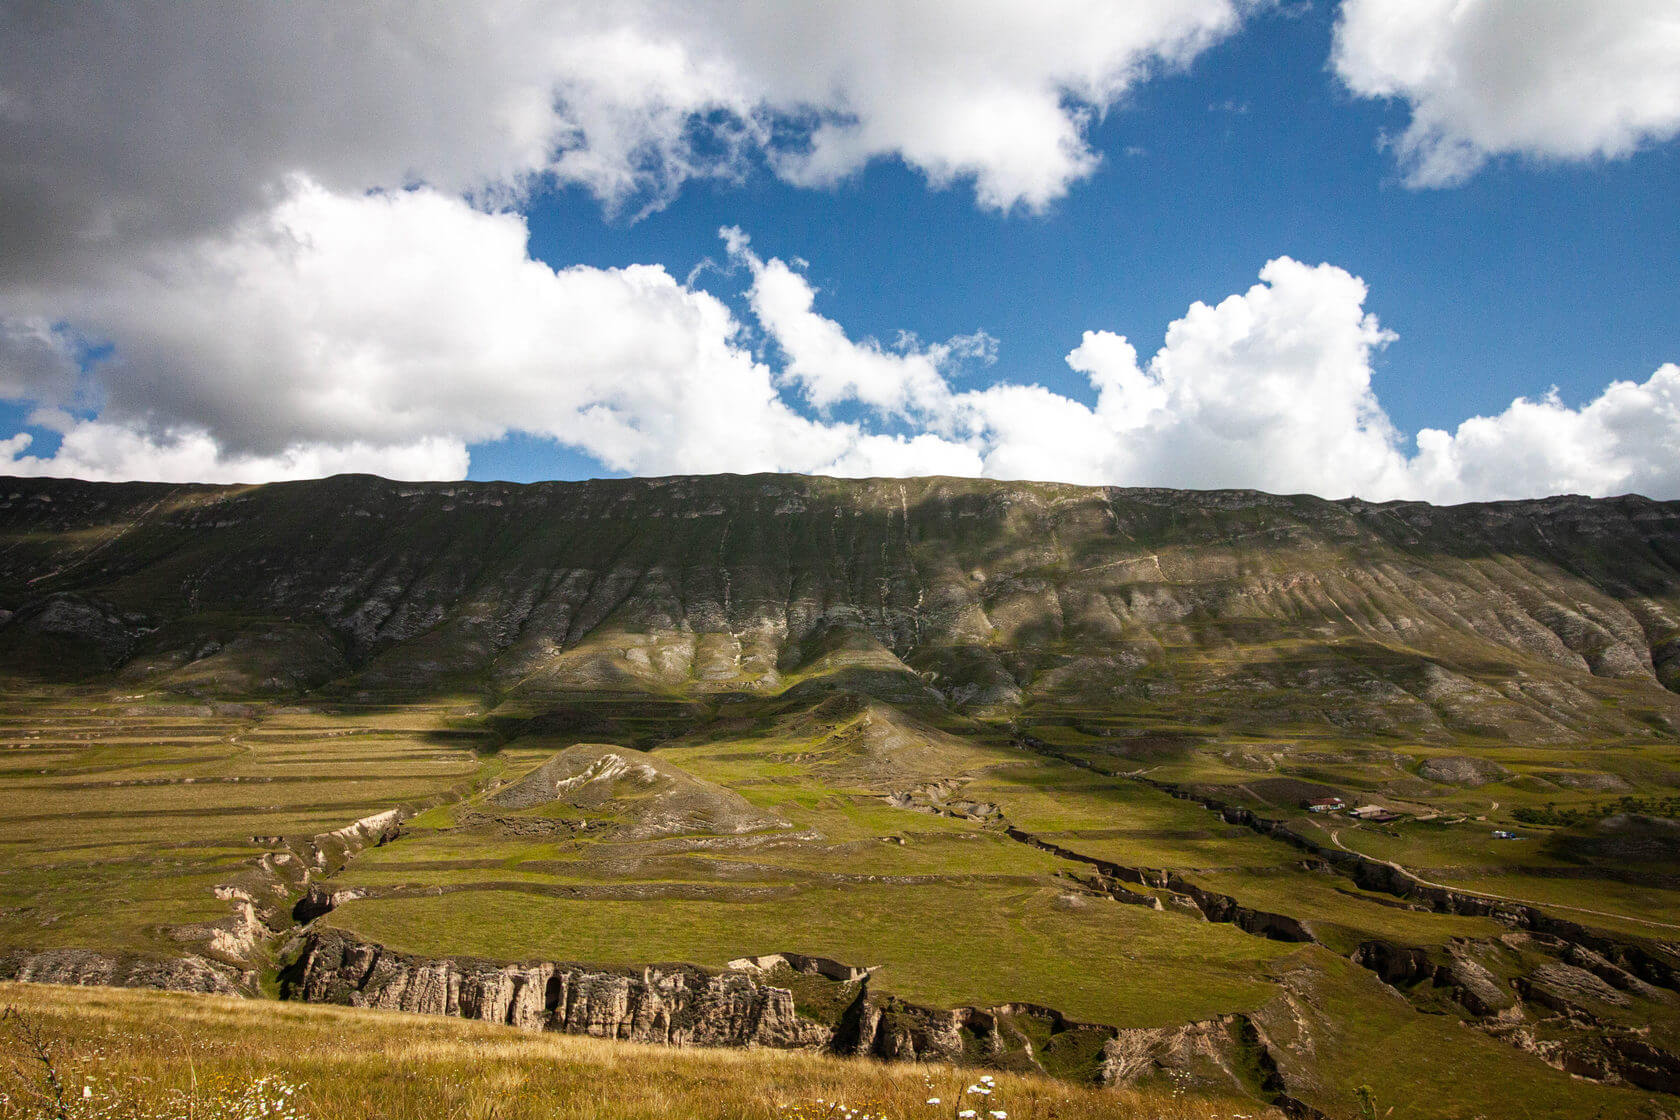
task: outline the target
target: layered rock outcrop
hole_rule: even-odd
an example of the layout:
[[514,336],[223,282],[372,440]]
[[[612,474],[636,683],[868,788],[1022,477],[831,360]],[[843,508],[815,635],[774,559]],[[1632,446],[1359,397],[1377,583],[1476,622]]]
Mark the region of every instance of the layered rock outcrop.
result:
[[290,999],[443,1015],[607,1038],[676,1045],[818,1048],[832,1041],[835,1028],[799,1016],[790,991],[763,982],[750,970],[732,970],[713,975],[689,966],[659,966],[633,971],[546,962],[506,965],[461,958],[423,959],[391,952],[334,930],[310,933],[295,964],[282,974],[282,996]]
[[716,972],[685,964],[623,969],[557,962],[498,963],[466,958],[425,958],[394,952],[336,929],[310,930],[295,948],[295,960],[282,974],[282,998],[468,1018],[546,1031],[669,1045],[804,1049],[899,1060],[1022,1066],[1109,1084],[1125,1084],[1154,1072],[1206,1061],[1224,1069],[1238,1049],[1253,1049],[1252,1028],[1241,1015],[1168,1028],[1128,1030],[1070,1020],[1055,1010],[1028,1004],[934,1009],[869,991],[870,970],[793,953],[743,958]]
[[0,956],[0,980],[85,986],[136,987],[232,996],[247,995],[255,977],[221,962],[194,955],[172,958],[131,955],[113,956],[80,949],[50,949],[39,951],[16,950]]

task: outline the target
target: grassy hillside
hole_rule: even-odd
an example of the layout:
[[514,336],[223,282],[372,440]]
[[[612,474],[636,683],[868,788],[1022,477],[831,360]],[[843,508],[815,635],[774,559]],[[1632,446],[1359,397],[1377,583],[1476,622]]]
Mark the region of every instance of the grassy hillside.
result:
[[[1680,766],[1680,506],[1626,497],[1458,507],[924,479],[851,482],[770,476],[543,484],[401,484],[356,477],[261,487],[103,486],[55,480],[0,482],[0,975],[331,998],[476,1014],[645,1039],[690,1030],[619,1004],[574,1008],[517,993],[559,967],[623,1001],[654,982],[713,986],[780,1007],[775,1044],[940,1059],[1343,1117],[1365,1083],[1400,1116],[1654,1116],[1680,1109]],[[328,935],[383,964],[323,979],[313,954]],[[823,960],[837,976],[742,963],[774,954]],[[1302,809],[1328,796],[1381,810],[1368,819]],[[472,984],[512,993],[513,1003],[465,1001]],[[691,1012],[737,1029],[740,1009]]]
[[665,1120],[671,1116],[708,1120],[842,1120],[849,1112],[899,1120],[946,1120],[965,1107],[1041,1120],[1199,1119],[1208,1115],[1281,1116],[1235,1098],[1186,1100],[1169,1088],[1151,1091],[1096,1090],[1036,1076],[994,1074],[990,1095],[964,1092],[978,1083],[974,1070],[858,1062],[773,1051],[685,1051],[567,1036],[537,1035],[493,1025],[341,1008],[267,1004],[151,992],[107,990],[96,993],[46,986],[0,984],[0,1004],[22,1016],[0,1023],[0,1046],[12,1062],[0,1065],[0,1118],[53,1117],[45,1068],[34,1057],[31,1034],[45,1043],[66,1092],[66,1115],[74,1120],[99,1116],[276,1116],[290,1120],[433,1120],[438,1117],[513,1120]]

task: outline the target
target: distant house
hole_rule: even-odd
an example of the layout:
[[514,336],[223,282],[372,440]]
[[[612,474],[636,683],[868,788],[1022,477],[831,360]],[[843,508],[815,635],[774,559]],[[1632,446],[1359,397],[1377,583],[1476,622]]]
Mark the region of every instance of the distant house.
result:
[[1350,811],[1350,815],[1361,820],[1379,823],[1384,823],[1400,819],[1398,814],[1380,805],[1371,804],[1358,807]]
[[1347,807],[1344,800],[1339,797],[1324,798],[1308,800],[1303,803],[1303,807],[1309,811],[1317,813],[1341,811]]

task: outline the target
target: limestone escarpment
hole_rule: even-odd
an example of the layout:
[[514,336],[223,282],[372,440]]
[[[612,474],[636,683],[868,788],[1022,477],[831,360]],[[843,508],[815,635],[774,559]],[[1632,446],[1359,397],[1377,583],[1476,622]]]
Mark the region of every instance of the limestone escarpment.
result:
[[[1364,941],[1348,958],[1431,1011],[1442,995],[1480,1029],[1577,1077],[1671,1094],[1680,1093],[1680,1059],[1649,1027],[1655,1016],[1666,1016],[1680,994],[1680,952],[1672,943],[1606,933],[1548,913],[1534,905],[1511,902],[1426,882],[1398,865],[1314,841],[1282,821],[1265,819],[1248,810],[1199,798],[1224,819],[1303,848],[1366,889],[1389,894],[1439,913],[1489,917],[1514,930],[1487,943],[1455,939],[1439,952],[1377,940]],[[1520,953],[1527,960],[1504,981],[1485,964]],[[1626,1011],[1637,1002],[1638,1008],[1625,1022],[1603,1016],[1606,1006]]]
[[[1004,832],[1013,839],[1072,861],[1086,864],[1097,869],[1101,879],[1133,884],[1168,891],[1176,904],[1195,911],[1210,921],[1231,923],[1248,933],[1284,942],[1310,942],[1314,940],[1310,931],[1298,920],[1289,916],[1255,909],[1244,905],[1227,895],[1202,888],[1176,872],[1126,866],[1081,854],[1009,825]],[[1122,901],[1160,908],[1159,899],[1123,890],[1109,890],[1110,896]]]
[[401,814],[391,810],[304,841],[308,859],[285,847],[281,837],[262,837],[276,845],[238,875],[214,888],[215,898],[230,905],[230,914],[218,920],[168,927],[162,931],[175,942],[198,947],[198,952],[175,956],[120,952],[99,952],[82,948],[13,949],[0,955],[0,980],[81,986],[131,987],[232,996],[258,995],[258,973],[267,967],[267,945],[293,921],[293,897],[299,889],[314,890],[310,882],[313,871],[338,867],[361,846],[394,832]]
[[1169,1028],[1124,1030],[1069,1020],[1054,1010],[1029,1004],[935,1009],[869,991],[870,970],[797,954],[779,954],[736,960],[719,972],[681,964],[622,969],[558,962],[497,963],[467,958],[423,958],[397,953],[337,929],[318,929],[304,935],[292,964],[282,972],[282,998],[460,1017],[541,1030],[668,1045],[802,1049],[899,1060],[1020,1066],[1107,1084],[1124,1084],[1160,1070],[1211,1060],[1240,1083],[1235,1050],[1253,1047],[1252,1028],[1241,1015]]
[[655,966],[636,971],[617,971],[548,962],[502,965],[468,959],[425,960],[391,952],[335,930],[310,933],[295,964],[282,975],[284,998],[477,1019],[536,1029],[673,1045],[820,1047],[831,1041],[835,1029],[797,1015],[790,991],[763,984],[748,970],[733,970],[716,975],[685,966]]
[[[961,1059],[965,1014],[915,1009],[898,1001],[869,998],[866,973],[853,979],[831,979],[822,973],[851,974],[792,954],[763,958],[768,968],[747,959],[719,973],[684,965],[649,966],[638,970],[549,962],[501,964],[464,958],[425,959],[392,952],[334,929],[309,933],[296,962],[283,975],[284,998],[480,1019],[528,1028],[669,1045],[736,1046],[819,1049],[911,1059]],[[814,985],[826,988],[819,1012],[799,1008],[792,985]]]
[[254,976],[221,962],[194,955],[175,958],[159,958],[130,955],[108,955],[81,949],[60,948],[37,951],[16,950],[0,955],[0,980],[84,986],[136,987],[231,996],[247,995],[254,985]]
[[[238,874],[213,888],[216,899],[231,904],[231,914],[219,920],[172,927],[167,932],[176,941],[200,945],[216,965],[244,977],[239,986],[247,995],[255,990],[255,973],[268,967],[267,953],[270,943],[293,927],[333,908],[355,892],[324,891],[315,880],[331,875],[366,846],[382,844],[397,836],[406,811],[400,808],[381,811],[334,830],[289,841],[281,836],[253,837],[270,848]],[[121,986],[167,987],[171,985],[143,980],[130,984],[113,980]]]

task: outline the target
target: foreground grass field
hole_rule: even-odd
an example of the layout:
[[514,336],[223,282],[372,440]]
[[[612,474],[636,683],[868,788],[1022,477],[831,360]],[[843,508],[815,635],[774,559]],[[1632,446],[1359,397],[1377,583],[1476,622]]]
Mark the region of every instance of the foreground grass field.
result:
[[[966,1109],[1023,1120],[1203,1120],[1214,1117],[1279,1117],[1248,1102],[1203,1096],[1190,1101],[1167,1086],[1136,1092],[1099,1091],[1039,1077],[990,1075],[991,1094],[967,1093],[977,1074],[946,1067],[862,1062],[772,1051],[676,1050],[576,1037],[532,1034],[480,1023],[388,1013],[134,991],[0,984],[0,1004],[21,1014],[0,1025],[0,1118],[71,1117],[294,1117],[315,1120],[643,1120],[782,1120],[871,1116],[891,1120],[944,1120]],[[29,1036],[34,1032],[45,1042],[66,1097],[62,1115]]]

